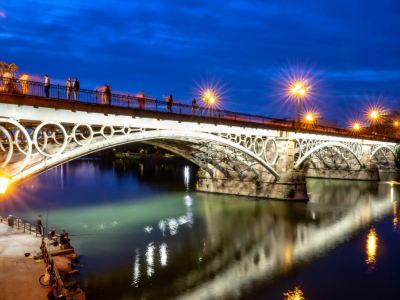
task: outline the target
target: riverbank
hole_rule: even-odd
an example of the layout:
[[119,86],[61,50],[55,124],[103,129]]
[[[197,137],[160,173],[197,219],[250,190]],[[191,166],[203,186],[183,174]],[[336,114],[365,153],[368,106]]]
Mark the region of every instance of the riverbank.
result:
[[38,263],[32,258],[26,258],[23,254],[28,253],[35,255],[40,251],[41,239],[32,234],[28,234],[16,229],[10,227],[3,223],[0,223],[0,300],[33,299],[46,299],[49,291],[49,287],[45,287],[39,284],[39,277],[45,273],[45,265],[43,261]]

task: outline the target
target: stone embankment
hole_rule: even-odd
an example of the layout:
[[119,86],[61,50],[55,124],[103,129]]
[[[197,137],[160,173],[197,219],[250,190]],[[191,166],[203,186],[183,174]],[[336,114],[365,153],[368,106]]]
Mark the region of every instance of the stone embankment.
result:
[[78,270],[73,270],[78,261],[78,257],[72,248],[63,250],[60,250],[58,246],[49,245],[47,239],[43,240],[35,224],[15,217],[9,218],[2,218],[0,215],[0,300],[29,299],[46,299],[47,295],[50,290],[50,286],[44,286],[39,283],[39,278],[46,273],[46,267],[53,265],[52,272],[57,288],[57,295],[61,295],[66,296],[59,299],[76,300],[82,300],[86,299],[85,293],[81,290],[76,282],[67,282],[70,276],[78,274]]
[[79,271],[74,269],[78,264],[78,256],[75,252],[73,248],[65,249],[60,250],[58,246],[50,246],[49,249],[53,262],[57,269],[64,286],[61,290],[60,294],[66,296],[66,299],[77,300],[82,300],[86,299],[86,294],[79,287],[76,281],[69,281],[70,277],[79,273]]

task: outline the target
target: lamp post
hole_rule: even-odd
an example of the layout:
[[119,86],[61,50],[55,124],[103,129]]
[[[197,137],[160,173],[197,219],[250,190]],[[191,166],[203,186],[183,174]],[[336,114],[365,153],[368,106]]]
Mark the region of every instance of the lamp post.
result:
[[373,110],[372,112],[371,110],[370,116],[372,124],[372,128],[373,134],[375,133],[376,135],[376,122],[379,118],[379,112],[375,110]]
[[305,95],[307,90],[311,87],[305,85],[304,81],[303,83],[297,83],[292,87],[291,91],[293,95],[297,97],[297,122],[300,123],[300,97],[304,96]]

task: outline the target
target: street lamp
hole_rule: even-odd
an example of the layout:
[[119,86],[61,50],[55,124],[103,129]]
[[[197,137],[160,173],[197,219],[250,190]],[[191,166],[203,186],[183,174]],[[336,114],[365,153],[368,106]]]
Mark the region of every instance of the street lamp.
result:
[[376,134],[376,130],[375,125],[376,127],[376,121],[379,119],[380,115],[378,111],[376,110],[372,110],[370,114],[370,116],[372,124],[373,133],[371,134]]
[[305,119],[310,122],[312,122],[314,118],[312,113],[309,113],[307,114]]
[[360,124],[359,123],[355,123],[353,126],[353,128],[356,132],[357,131],[360,129]]
[[304,96],[309,88],[311,87],[305,85],[304,81],[303,83],[298,83],[294,84],[291,90],[292,94],[297,97],[297,121],[300,122],[300,97]]
[[394,124],[395,127],[398,127],[399,126],[399,122],[397,121],[395,121]]
[[0,194],[4,194],[5,193],[10,180],[13,178],[4,174],[0,174]]
[[379,118],[379,114],[378,111],[374,110],[373,110],[370,115],[371,119],[375,120]]
[[208,105],[214,105],[216,101],[216,99],[212,92],[210,91],[208,91],[204,93],[203,97],[203,101]]

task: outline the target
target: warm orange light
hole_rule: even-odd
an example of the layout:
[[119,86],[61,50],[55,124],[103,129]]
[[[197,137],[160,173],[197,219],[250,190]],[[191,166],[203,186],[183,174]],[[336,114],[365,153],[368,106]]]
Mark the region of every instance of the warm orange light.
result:
[[374,111],[371,112],[370,117],[373,119],[377,119],[379,117],[379,113],[378,112],[374,110]]
[[212,103],[210,104],[214,103],[215,100],[212,96],[209,100],[209,103]]
[[353,127],[354,130],[359,130],[360,128],[360,124],[359,123],[355,123]]
[[378,245],[378,239],[377,234],[374,228],[371,228],[368,235],[367,240],[367,255],[368,257],[366,261],[368,265],[372,263],[375,262],[376,258],[376,254]]
[[399,126],[399,122],[397,121],[395,121],[394,124],[394,126]]
[[306,115],[306,120],[309,121],[313,121],[314,118],[312,113],[310,113]]
[[288,293],[284,293],[285,299],[286,300],[304,300],[303,293],[298,287],[295,287],[294,291],[289,291]]
[[208,99],[211,97],[210,93],[207,93],[205,97]]
[[5,193],[8,186],[9,182],[11,179],[11,177],[3,174],[0,174],[0,194],[4,194]]
[[296,83],[292,89],[291,90],[292,94],[296,95],[297,96],[301,96],[305,95],[306,91],[307,87],[306,89],[301,83]]

